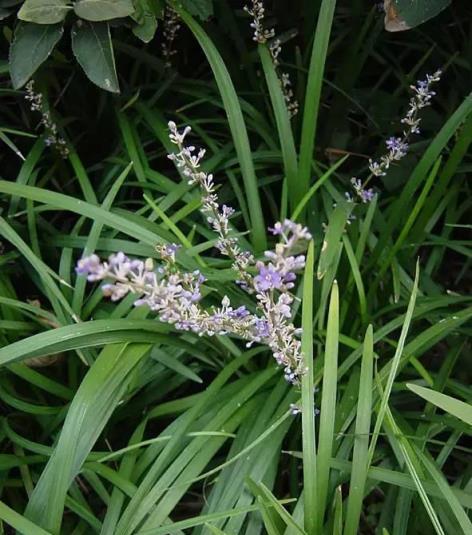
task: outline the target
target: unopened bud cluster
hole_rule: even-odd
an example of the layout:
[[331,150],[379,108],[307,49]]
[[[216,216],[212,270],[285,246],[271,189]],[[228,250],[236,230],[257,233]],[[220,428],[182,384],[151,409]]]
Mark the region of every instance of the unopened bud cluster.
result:
[[269,49],[274,67],[278,76],[281,87],[290,117],[292,117],[297,114],[299,106],[292,89],[292,85],[288,73],[280,72],[280,67],[279,56],[281,52],[281,40],[275,37],[275,28],[265,28],[265,8],[262,0],[252,0],[251,6],[245,6],[244,10],[251,16],[252,20],[249,26],[254,29],[253,36],[253,40],[260,44],[268,44]]
[[163,39],[161,45],[162,54],[164,58],[165,66],[168,68],[172,66],[172,58],[177,52],[174,44],[176,36],[181,26],[179,21],[179,17],[176,11],[169,6],[167,6],[164,13],[163,30]]

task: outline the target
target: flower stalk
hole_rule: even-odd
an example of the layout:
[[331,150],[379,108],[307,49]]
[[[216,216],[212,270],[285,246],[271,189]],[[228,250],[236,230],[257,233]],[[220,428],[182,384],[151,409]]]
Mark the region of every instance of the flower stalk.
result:
[[130,293],[138,295],[134,306],[146,305],[155,312],[161,321],[171,324],[178,330],[194,332],[201,336],[234,335],[246,341],[247,346],[257,343],[264,343],[270,348],[277,363],[283,369],[286,380],[293,384],[299,384],[305,371],[305,367],[301,349],[300,332],[292,322],[292,305],[295,298],[291,291],[294,287],[297,275],[305,267],[305,257],[302,253],[312,237],[306,228],[289,220],[276,223],[269,231],[280,240],[273,249],[266,251],[263,259],[256,261],[251,252],[241,250],[237,236],[233,235],[229,220],[236,211],[227,205],[220,205],[213,176],[200,168],[206,151],[186,144],[186,138],[191,131],[189,126],[180,131],[172,120],[169,124],[169,138],[178,150],[168,155],[190,184],[199,185],[202,197],[202,212],[207,222],[218,236],[216,247],[221,254],[230,258],[238,278],[235,282],[256,299],[253,313],[243,305],[235,307],[226,294],[218,306],[205,307],[202,303],[202,286],[207,279],[197,270],[190,273],[181,271],[177,264],[177,257],[180,246],[176,244],[159,245],[156,249],[161,261],[156,268],[152,259],[142,260],[130,259],[122,252],[112,255],[104,262],[96,254],[79,259],[76,270],[79,275],[85,275],[90,282],[103,281],[102,292],[114,302],[121,299]]

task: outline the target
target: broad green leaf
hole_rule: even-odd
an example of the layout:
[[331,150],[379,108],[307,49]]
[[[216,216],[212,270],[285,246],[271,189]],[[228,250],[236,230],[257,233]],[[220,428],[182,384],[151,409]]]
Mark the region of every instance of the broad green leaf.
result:
[[394,32],[407,30],[419,25],[438,14],[450,4],[452,0],[384,0],[385,16],[385,27],[387,31]]
[[97,23],[80,21],[72,28],[72,46],[73,52],[88,78],[94,83],[103,89],[116,93],[120,91],[117,77],[114,57],[109,27],[107,23]]
[[406,387],[419,396],[450,414],[458,418],[468,424],[472,426],[472,405],[461,401],[436,391],[413,384],[407,384]]
[[181,5],[191,14],[199,17],[200,19],[205,20],[213,15],[213,0],[181,0]]
[[154,341],[164,342],[191,352],[191,346],[178,337],[166,335],[167,326],[155,320],[138,320],[126,318],[128,319],[117,319],[97,320],[69,325],[46,331],[15,342],[7,346],[0,348],[0,366],[29,358],[85,347],[104,345],[119,341],[136,340],[148,341],[151,334]]
[[61,22],[65,17],[70,9],[72,9],[67,0],[26,0],[16,16],[21,20],[41,24],[55,24]]
[[146,43],[152,40],[155,34],[157,27],[157,18],[154,7],[151,2],[151,0],[135,0],[135,11],[132,15],[132,19],[137,23],[132,29],[134,35]]
[[150,42],[153,38],[156,32],[158,26],[156,16],[152,12],[148,11],[144,13],[144,14],[142,23],[135,25],[132,30],[134,35],[142,41],[146,43]]
[[74,4],[74,10],[78,17],[90,21],[96,22],[105,21],[117,18],[126,17],[130,15],[134,12],[134,7],[131,0],[80,0]]
[[31,23],[21,22],[16,26],[15,35],[10,48],[9,62],[10,64],[10,74],[14,88],[17,89],[23,86],[50,54],[54,47],[63,35],[63,28],[61,24],[49,25],[40,25]]

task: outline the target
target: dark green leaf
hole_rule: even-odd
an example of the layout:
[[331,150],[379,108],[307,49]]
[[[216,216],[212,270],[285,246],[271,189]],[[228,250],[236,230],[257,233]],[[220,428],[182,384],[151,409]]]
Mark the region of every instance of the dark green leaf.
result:
[[68,4],[67,0],[26,0],[17,14],[18,18],[24,21],[40,24],[55,24],[61,22],[65,17],[67,13],[72,7]]
[[130,15],[134,12],[134,7],[131,0],[80,0],[74,4],[74,9],[77,16],[83,19],[96,22],[109,20],[117,18],[126,17]]
[[88,78],[98,86],[108,91],[118,93],[119,88],[110,33],[108,24],[104,23],[93,23],[80,21],[72,28],[72,48],[77,60],[80,64]]
[[386,30],[391,32],[407,30],[419,25],[431,18],[435,16],[449,5],[452,0],[384,0],[385,14],[385,26]]
[[8,17],[12,12],[11,10],[0,7],[0,20],[2,20]]
[[10,48],[10,73],[13,85],[15,89],[19,88],[25,84],[39,67],[47,58],[63,34],[63,28],[61,24],[47,25],[47,26],[21,22],[16,26],[14,39]]
[[191,14],[199,17],[200,19],[205,20],[213,15],[213,4],[212,0],[181,0],[181,5]]
[[132,30],[135,36],[146,43],[150,42],[153,38],[157,29],[157,19],[149,0],[141,0],[137,5],[136,11],[133,16],[133,19],[138,23]]

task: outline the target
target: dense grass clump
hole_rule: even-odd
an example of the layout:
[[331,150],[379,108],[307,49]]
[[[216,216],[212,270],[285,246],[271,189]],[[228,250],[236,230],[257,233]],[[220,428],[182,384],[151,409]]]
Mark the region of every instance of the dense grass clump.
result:
[[[470,351],[471,314],[470,172],[472,167],[471,9],[460,2],[417,28],[396,34],[384,31],[383,15],[368,1],[301,1],[253,3],[213,2],[214,15],[202,23],[188,5],[169,4],[150,45],[137,41],[125,19],[117,19],[113,40],[121,94],[109,94],[89,83],[63,40],[24,89],[11,89],[7,63],[0,65],[0,365],[0,491],[0,520],[4,533],[133,535],[180,533],[351,535],[470,534],[472,509]],[[177,137],[188,124],[185,143]]]

